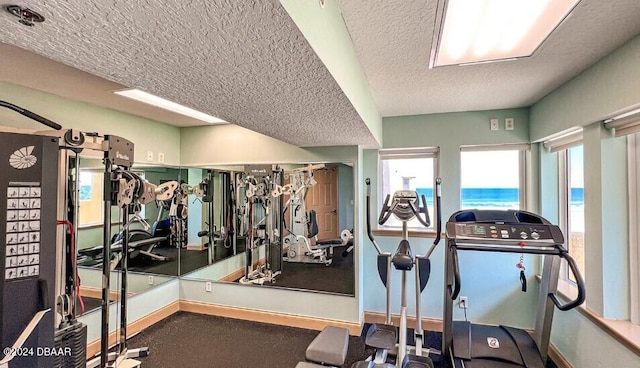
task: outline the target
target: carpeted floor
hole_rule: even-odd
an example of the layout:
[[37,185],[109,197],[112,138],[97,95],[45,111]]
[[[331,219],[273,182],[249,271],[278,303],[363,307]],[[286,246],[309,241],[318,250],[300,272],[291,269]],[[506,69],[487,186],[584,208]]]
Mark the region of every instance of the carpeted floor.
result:
[[[132,348],[144,346],[148,346],[150,350],[149,356],[141,359],[143,367],[161,368],[165,367],[198,368],[204,367],[227,368],[236,368],[251,367],[270,368],[295,367],[298,361],[303,361],[306,348],[317,335],[317,331],[202,315],[180,312],[151,327],[129,340],[128,346]],[[365,348],[359,337],[351,337],[346,367],[350,366],[352,362],[360,360]]]
[[[149,356],[140,359],[143,367],[163,368],[174,367],[188,368],[192,367],[239,368],[247,367],[278,368],[294,367],[300,361],[304,360],[306,348],[317,335],[318,331],[204,315],[179,312],[132,337],[128,343],[128,348],[149,347]],[[355,362],[363,359],[372,353],[372,349],[367,349],[360,337],[350,336],[348,352],[344,367],[349,367]],[[442,336],[436,332],[427,332],[425,338],[425,346],[440,346]],[[550,360],[546,368],[558,368]]]

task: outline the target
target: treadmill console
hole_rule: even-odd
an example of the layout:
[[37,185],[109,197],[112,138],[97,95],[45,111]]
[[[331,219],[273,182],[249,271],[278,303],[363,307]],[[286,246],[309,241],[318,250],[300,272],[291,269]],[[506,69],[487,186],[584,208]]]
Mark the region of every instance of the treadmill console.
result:
[[488,223],[466,222],[457,223],[449,222],[447,225],[447,235],[450,239],[476,241],[490,241],[496,243],[503,243],[524,242],[530,246],[540,245],[545,246],[559,242],[562,243],[562,240],[554,238],[559,233],[552,229],[558,226],[543,224],[510,224]]

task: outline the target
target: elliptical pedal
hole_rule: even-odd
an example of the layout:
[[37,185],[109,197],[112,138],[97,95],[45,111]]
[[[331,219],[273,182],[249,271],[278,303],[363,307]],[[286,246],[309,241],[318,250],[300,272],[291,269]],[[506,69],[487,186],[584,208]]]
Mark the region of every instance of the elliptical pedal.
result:
[[406,354],[402,362],[401,368],[434,368],[434,365],[431,359],[427,356],[419,356],[410,354]]
[[365,344],[371,347],[378,349],[382,349],[389,350],[394,348],[396,344],[397,340],[397,329],[395,326],[383,324],[371,324],[367,330],[365,337]]

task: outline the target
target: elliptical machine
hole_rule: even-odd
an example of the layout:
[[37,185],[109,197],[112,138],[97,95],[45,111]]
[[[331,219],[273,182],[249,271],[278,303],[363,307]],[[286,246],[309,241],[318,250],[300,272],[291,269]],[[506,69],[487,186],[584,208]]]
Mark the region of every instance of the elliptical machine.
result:
[[[425,255],[418,255],[414,256],[408,239],[408,222],[415,218],[425,227],[430,227],[430,220],[425,196],[421,195],[422,207],[420,205],[416,191],[410,190],[400,190],[395,192],[389,205],[391,195],[387,194],[379,216],[378,223],[382,226],[393,215],[402,222],[402,238],[394,254],[383,253],[372,234],[370,222],[370,179],[366,178],[366,215],[367,233],[378,254],[377,259],[378,272],[381,280],[386,288],[386,324],[371,324],[365,333],[365,344],[376,349],[375,356],[369,361],[356,362],[351,368],[395,367],[386,362],[388,353],[397,347],[396,366],[404,368],[434,367],[433,363],[429,357],[429,349],[423,356],[423,334],[421,316],[420,300],[421,294],[427,284],[430,274],[430,257],[440,240],[441,224],[441,181],[438,177],[435,184],[436,194],[436,236],[433,243]],[[414,269],[416,289],[415,293],[416,305],[415,354],[408,354],[407,349],[407,305],[406,282],[407,272]],[[391,265],[397,270],[402,271],[401,306],[399,328],[392,325],[390,308],[391,296]]]

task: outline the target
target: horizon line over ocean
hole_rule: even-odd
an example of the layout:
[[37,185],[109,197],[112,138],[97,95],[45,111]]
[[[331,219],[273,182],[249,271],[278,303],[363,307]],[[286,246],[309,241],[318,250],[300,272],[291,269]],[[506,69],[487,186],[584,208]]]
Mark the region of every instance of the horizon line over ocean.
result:
[[[503,207],[507,208],[516,206],[519,202],[519,188],[461,188],[461,197],[462,207]],[[571,205],[578,206],[584,204],[584,188],[571,188]],[[425,195],[429,204],[433,203],[433,188],[415,188],[418,195]]]

